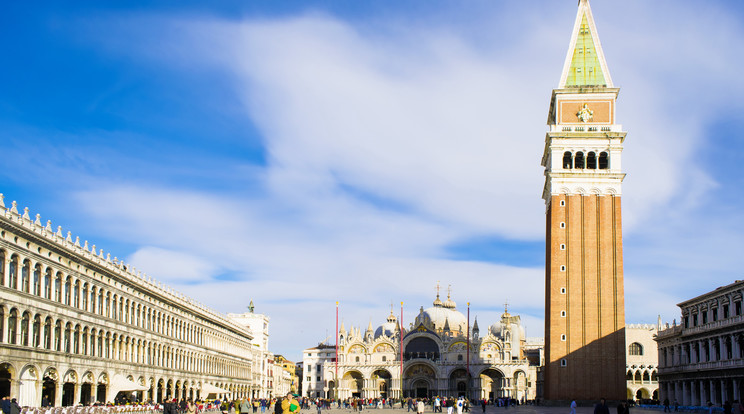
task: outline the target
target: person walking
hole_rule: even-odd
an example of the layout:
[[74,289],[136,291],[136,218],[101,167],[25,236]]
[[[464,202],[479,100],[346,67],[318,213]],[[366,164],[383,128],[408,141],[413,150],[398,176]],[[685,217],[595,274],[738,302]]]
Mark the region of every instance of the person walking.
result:
[[20,414],[21,410],[21,408],[17,402],[18,401],[14,398],[12,398],[10,404],[10,414]]
[[594,412],[594,414],[609,414],[609,409],[606,404],[605,398],[601,398],[599,403],[595,405]]
[[2,400],[1,405],[3,414],[10,414],[10,409],[11,403],[9,395],[2,398]]
[[571,400],[573,401],[570,404],[570,414],[576,414],[576,411],[577,405],[575,400]]
[[457,414],[462,414],[464,406],[464,402],[463,397],[459,397],[456,404],[457,412]]
[[423,414],[425,410],[425,406],[423,400],[419,398],[416,406],[416,410],[417,414]]

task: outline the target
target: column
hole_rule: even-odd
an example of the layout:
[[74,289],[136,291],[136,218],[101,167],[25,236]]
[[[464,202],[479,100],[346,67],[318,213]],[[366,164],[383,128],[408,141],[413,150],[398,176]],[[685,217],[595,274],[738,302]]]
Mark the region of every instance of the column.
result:
[[717,404],[719,402],[717,401],[716,400],[716,387],[712,380],[707,380],[708,386],[708,398],[705,402],[709,401],[713,403],[713,404]]
[[74,386],[74,398],[73,405],[76,405],[80,403],[81,397],[81,384],[79,383],[75,383]]
[[9,269],[10,257],[13,253],[9,251],[6,251],[6,255],[4,263],[0,263],[0,264],[3,268],[4,279],[2,285],[6,287],[9,287],[9,282],[10,276]]
[[55,398],[53,403],[55,407],[61,407],[62,405],[62,398],[63,388],[64,384],[62,379],[60,378],[59,378],[57,383],[56,384]]
[[682,394],[682,398],[679,402],[683,405],[686,406],[691,405],[691,398],[690,400],[691,389],[689,393],[688,392],[688,382],[683,380],[684,381],[681,381]]
[[739,345],[736,339],[735,335],[731,334],[732,354],[732,359],[738,359],[740,350],[739,349]]
[[8,309],[5,313],[3,317],[2,338],[2,343],[8,343],[10,342],[8,336],[8,323],[10,311],[10,309]]
[[720,399],[721,403],[725,402],[726,401],[732,401],[727,398],[727,393],[726,380],[721,378],[720,383],[720,388],[721,386],[720,393]]

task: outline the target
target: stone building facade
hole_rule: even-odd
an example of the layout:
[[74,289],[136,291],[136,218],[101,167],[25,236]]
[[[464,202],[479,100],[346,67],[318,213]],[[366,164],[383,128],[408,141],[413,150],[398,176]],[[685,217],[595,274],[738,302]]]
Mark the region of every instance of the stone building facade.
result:
[[33,219],[26,208],[20,215],[15,202],[7,209],[0,194],[0,396],[13,395],[24,406],[39,406],[44,399],[57,407],[97,401],[107,402],[119,398],[160,401],[167,398],[202,397],[224,395],[248,397],[252,379],[251,342],[253,336],[248,329],[139,273],[108,253],[61,231],[61,226],[54,230],[49,221],[43,225],[38,214]]
[[274,392],[274,355],[269,349],[269,334],[270,318],[266,315],[255,312],[253,301],[249,303],[249,312],[239,314],[229,313],[227,315],[229,319],[236,322],[247,329],[251,333],[253,337],[251,341],[251,373],[251,388],[249,396],[252,398],[271,398],[276,395]]
[[370,322],[366,330],[351,328],[348,332],[342,323],[338,338],[338,376],[336,376],[335,346],[322,345],[304,350],[304,368],[303,395],[314,397],[353,397],[374,398],[383,397],[398,398],[403,397],[466,396],[472,399],[508,397],[524,401],[536,398],[537,368],[541,361],[541,344],[529,346],[519,317],[505,311],[500,320],[487,328],[482,336],[476,318],[470,327],[467,317],[457,309],[449,294],[446,301],[440,301],[438,293],[433,306],[427,309],[421,308],[410,329],[402,332],[397,319],[391,312],[386,321],[375,329]]
[[659,332],[656,338],[658,345],[660,398],[675,401],[682,405],[704,406],[709,401],[716,405],[721,405],[726,401],[741,400],[744,389],[744,313],[742,306],[744,291],[744,281],[736,281],[731,284],[678,304],[681,310],[681,323]]
[[626,373],[627,399],[637,401],[658,400],[658,355],[657,344],[654,338],[661,328],[661,320],[656,324],[628,324],[625,329],[626,343]]

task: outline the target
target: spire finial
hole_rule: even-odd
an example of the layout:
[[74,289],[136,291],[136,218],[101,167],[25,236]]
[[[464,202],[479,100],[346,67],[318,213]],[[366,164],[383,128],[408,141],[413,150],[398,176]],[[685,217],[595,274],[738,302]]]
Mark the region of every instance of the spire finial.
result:
[[436,286],[436,293],[437,291],[436,295],[438,299],[439,298],[440,292],[440,282],[438,279]]
[[451,299],[451,284],[449,284],[448,287],[448,291],[447,296],[448,300]]
[[508,313],[508,301],[509,300],[505,301],[504,305],[505,307],[505,312],[503,313]]

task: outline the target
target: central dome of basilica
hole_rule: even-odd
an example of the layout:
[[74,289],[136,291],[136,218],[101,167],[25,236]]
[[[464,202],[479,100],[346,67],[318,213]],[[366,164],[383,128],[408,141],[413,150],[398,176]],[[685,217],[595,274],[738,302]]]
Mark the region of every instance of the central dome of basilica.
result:
[[422,309],[415,320],[414,326],[422,324],[437,332],[445,330],[467,333],[467,319],[465,315],[456,310],[456,303],[451,300],[449,292],[446,301],[442,302],[439,298],[439,292],[433,303],[432,307],[426,309]]

